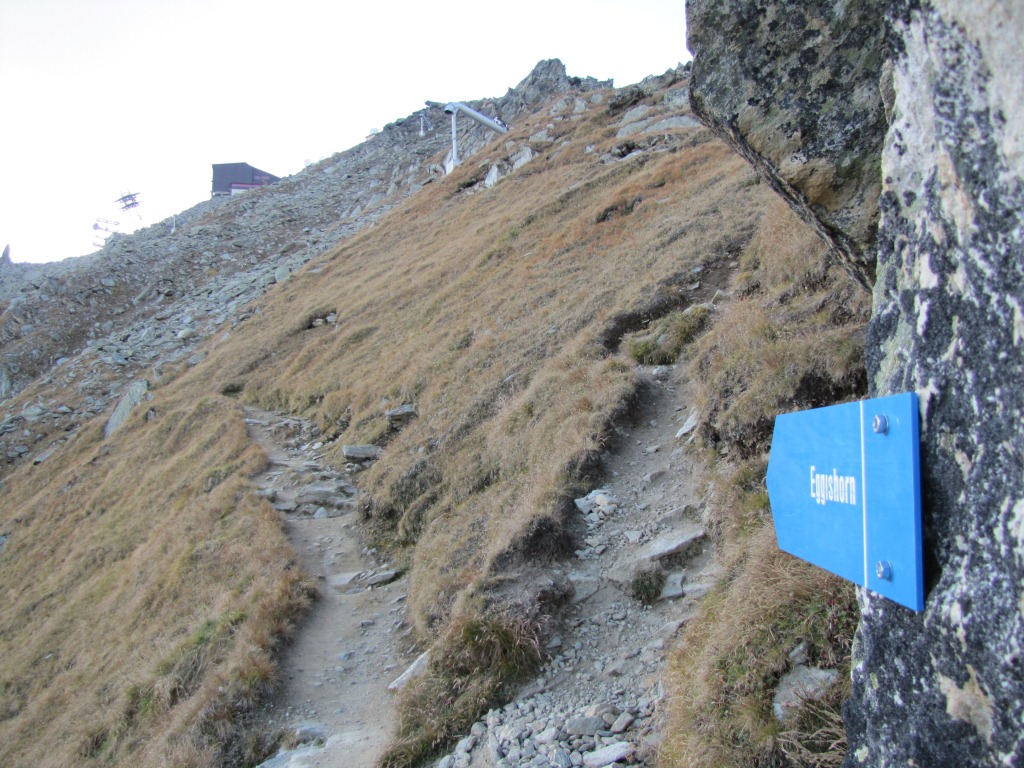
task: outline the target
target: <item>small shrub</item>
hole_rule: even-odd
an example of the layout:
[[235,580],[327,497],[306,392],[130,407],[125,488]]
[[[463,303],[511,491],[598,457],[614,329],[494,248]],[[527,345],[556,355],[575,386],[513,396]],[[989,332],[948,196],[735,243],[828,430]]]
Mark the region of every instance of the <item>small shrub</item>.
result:
[[[663,359],[657,338],[652,335],[631,340],[628,347],[630,356],[639,363],[646,364],[663,364]],[[674,360],[670,360],[667,362],[674,362]]]
[[646,605],[653,604],[659,597],[666,581],[666,574],[660,565],[655,563],[639,567],[634,574],[631,584],[631,593],[637,600]]

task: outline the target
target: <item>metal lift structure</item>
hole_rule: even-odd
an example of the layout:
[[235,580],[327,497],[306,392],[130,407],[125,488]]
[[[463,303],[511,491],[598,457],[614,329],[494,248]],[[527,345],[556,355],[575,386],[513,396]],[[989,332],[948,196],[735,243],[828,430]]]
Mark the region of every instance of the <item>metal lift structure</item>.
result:
[[457,115],[461,113],[487,128],[502,134],[508,133],[508,126],[498,118],[491,118],[461,102],[450,102],[442,106],[440,103],[427,101],[426,105],[432,107],[441,107],[445,114],[451,115],[452,129],[452,167],[459,166],[457,135]]

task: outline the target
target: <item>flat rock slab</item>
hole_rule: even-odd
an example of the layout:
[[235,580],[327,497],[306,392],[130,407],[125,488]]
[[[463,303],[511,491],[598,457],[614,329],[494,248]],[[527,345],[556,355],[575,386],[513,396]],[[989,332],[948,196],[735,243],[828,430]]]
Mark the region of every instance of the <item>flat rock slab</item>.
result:
[[686,575],[682,572],[674,572],[668,574],[662,590],[657,600],[675,599],[684,595],[683,582]]
[[603,768],[628,757],[634,750],[634,746],[628,742],[618,742],[595,751],[588,753],[583,756],[583,763],[586,768]]
[[393,692],[401,689],[410,681],[426,672],[429,662],[429,651],[425,651],[397,678],[388,685],[388,690]]
[[[593,735],[602,730],[607,729],[607,724],[602,717],[595,716],[593,717],[572,717],[566,720],[564,728],[566,733],[570,735],[581,736]],[[606,765],[605,762],[600,765]]]
[[135,381],[130,385],[110,416],[104,428],[104,439],[108,439],[111,435],[121,427],[131,412],[142,400],[148,392],[148,380],[140,379]]
[[628,712],[624,712],[619,715],[610,728],[611,732],[615,734],[620,734],[626,731],[636,718]]
[[333,484],[327,485],[311,485],[304,488],[294,497],[297,504],[308,504],[338,506],[344,505],[347,501],[346,496],[338,490],[337,486]]
[[351,572],[347,573],[341,573],[333,575],[328,578],[328,584],[332,587],[340,589],[348,587],[363,574],[361,572]]
[[378,458],[383,452],[383,448],[375,445],[344,445],[342,450],[345,458],[352,460],[373,460]]
[[389,422],[396,423],[404,423],[410,421],[418,416],[417,410],[415,406],[411,404],[406,404],[387,411],[385,415]]
[[396,580],[402,574],[398,571],[394,570],[386,570],[374,574],[366,578],[365,583],[371,587],[383,585],[390,583]]
[[594,577],[574,577],[574,575],[570,575],[570,581],[574,589],[573,600],[574,603],[582,602],[591,597],[599,591],[601,587],[601,580]]
[[307,746],[291,750],[284,750],[274,757],[260,764],[256,768],[297,768],[308,765],[307,759],[313,757],[322,752],[320,748],[313,746]]
[[355,507],[349,503],[335,507],[320,507],[313,513],[313,519],[337,518],[345,515]]
[[676,438],[680,439],[694,430],[697,424],[698,418],[698,411],[693,410],[686,421],[676,434]]
[[659,560],[684,551],[692,545],[701,541],[706,537],[706,531],[698,525],[690,524],[659,537],[641,549],[639,555],[639,559],[650,561]]

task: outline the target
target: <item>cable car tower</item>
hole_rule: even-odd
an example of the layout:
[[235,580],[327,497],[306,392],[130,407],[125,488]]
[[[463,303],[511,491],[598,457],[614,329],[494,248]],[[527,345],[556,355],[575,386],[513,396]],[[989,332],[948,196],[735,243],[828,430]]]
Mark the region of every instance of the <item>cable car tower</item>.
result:
[[427,130],[433,131],[433,125],[430,120],[425,109],[420,111],[419,116],[420,125],[419,132],[419,137],[425,137]]
[[120,205],[122,211],[129,211],[138,207],[139,205],[138,197],[139,193],[134,193],[128,192],[119,197],[115,202]]
[[499,118],[491,118],[461,102],[452,102],[442,105],[436,102],[427,101],[425,106],[442,108],[445,114],[451,115],[452,131],[452,146],[450,167],[445,170],[449,172],[460,164],[458,150],[456,117],[460,112],[483,126],[501,134],[508,133],[509,127]]
[[[139,193],[126,192],[114,201],[120,208],[122,212],[135,217],[141,226],[142,221],[142,217],[137,210],[140,204],[138,199]],[[126,225],[128,231],[135,229],[137,225],[130,224]]]

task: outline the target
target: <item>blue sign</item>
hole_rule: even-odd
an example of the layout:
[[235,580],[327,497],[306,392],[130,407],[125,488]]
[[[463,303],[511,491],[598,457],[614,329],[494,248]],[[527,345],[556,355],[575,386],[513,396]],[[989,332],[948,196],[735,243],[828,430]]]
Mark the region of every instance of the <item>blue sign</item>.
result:
[[779,548],[913,609],[923,611],[923,573],[922,560],[918,398],[914,392],[777,416],[766,478]]

